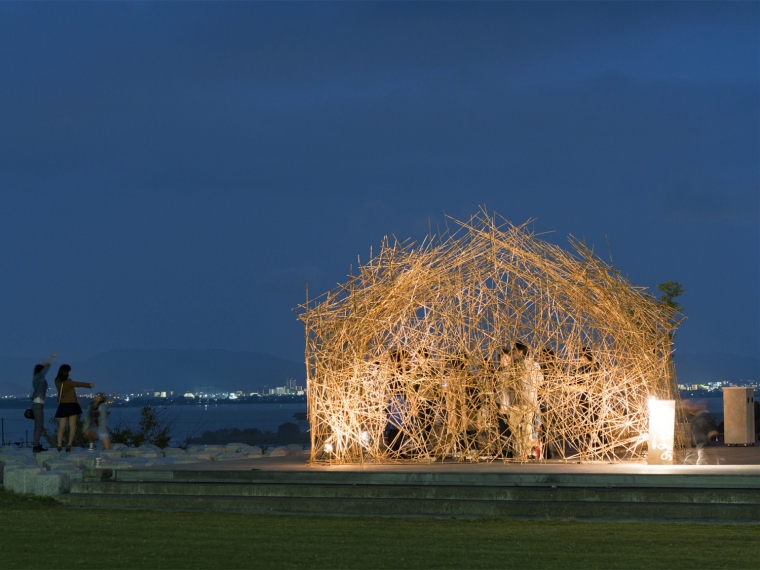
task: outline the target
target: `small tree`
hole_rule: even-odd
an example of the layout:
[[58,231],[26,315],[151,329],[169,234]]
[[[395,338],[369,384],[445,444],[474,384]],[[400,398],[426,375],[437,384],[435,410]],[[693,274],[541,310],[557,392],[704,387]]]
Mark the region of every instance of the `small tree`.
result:
[[[659,302],[677,312],[681,312],[683,308],[681,304],[675,301],[675,298],[683,294],[685,291],[684,287],[678,282],[668,280],[668,281],[657,285],[657,289],[662,293]],[[668,333],[669,338],[672,343],[676,335],[675,330],[683,320],[683,317],[679,318],[674,318],[670,319],[671,330]]]
[[157,410],[149,406],[141,408],[139,423],[136,431],[120,423],[115,428],[111,430],[111,438],[114,443],[122,443],[130,446],[137,447],[144,444],[150,444],[162,448],[168,447],[172,438],[171,433],[175,420],[174,418],[163,417]]
[[168,447],[171,440],[171,430],[175,420],[160,417],[158,411],[150,407],[144,407],[141,411],[141,417],[139,427],[140,434],[143,435],[145,443],[151,444],[161,448]]
[[[668,338],[671,344],[672,344],[676,335],[675,330],[683,320],[683,316],[677,317],[683,308],[681,304],[674,300],[685,292],[684,286],[677,282],[669,280],[665,282],[657,285],[657,289],[662,293],[659,302],[664,305],[674,310],[675,314],[669,321],[670,329],[667,333]],[[671,350],[669,357],[669,367],[674,390],[677,390],[675,367],[673,360],[673,354]],[[681,411],[679,421],[686,421]]]
[[300,435],[300,429],[298,425],[291,422],[287,422],[278,426],[277,439],[284,443],[292,443],[298,440],[298,436]]
[[674,281],[669,280],[657,285],[657,289],[662,293],[660,300],[661,303],[679,312],[683,309],[682,305],[675,301],[675,298],[683,294],[685,291],[682,285]]

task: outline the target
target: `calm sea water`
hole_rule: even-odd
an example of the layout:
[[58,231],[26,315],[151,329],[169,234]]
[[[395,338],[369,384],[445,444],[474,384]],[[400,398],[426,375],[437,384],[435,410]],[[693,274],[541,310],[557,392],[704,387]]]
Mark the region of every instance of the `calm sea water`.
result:
[[[200,436],[203,432],[229,428],[247,429],[254,428],[264,431],[276,432],[279,425],[288,422],[297,423],[303,432],[307,430],[308,424],[293,418],[294,414],[306,412],[306,403],[283,403],[278,404],[178,405],[159,408],[159,414],[168,421],[173,421],[172,437],[174,442],[179,443],[192,436]],[[22,417],[23,409],[0,409],[0,417],[4,418],[4,438],[13,442],[24,441],[27,436],[31,442],[33,435],[33,422]],[[140,415],[140,408],[111,407],[108,421],[111,428],[121,422],[126,426],[137,427]],[[51,408],[45,407],[45,425],[50,429],[49,420],[55,413],[55,407]]]
[[723,399],[724,398],[720,397],[715,398],[705,398],[698,401],[705,403],[709,413],[714,414],[720,415],[722,421],[723,411]]
[[[179,443],[192,436],[201,436],[203,432],[229,428],[247,429],[254,428],[264,431],[277,431],[277,427],[286,422],[298,423],[302,431],[306,431],[308,424],[295,419],[293,414],[306,412],[306,403],[284,403],[278,404],[176,405],[158,409],[161,416],[174,423],[172,433],[174,442]],[[31,441],[33,429],[33,422],[22,417],[23,409],[0,409],[0,415],[4,420],[3,424],[5,441],[24,441],[26,437]],[[140,408],[110,408],[109,425],[114,426],[121,422],[128,426],[136,427],[139,420]],[[710,414],[715,414],[719,423],[723,418],[723,398],[702,398]],[[48,422],[55,412],[55,407],[45,407],[46,425],[50,430]]]
[[[203,432],[229,428],[248,429],[255,428],[261,431],[277,431],[277,427],[286,422],[300,423],[293,416],[297,413],[306,413],[306,403],[284,403],[275,404],[177,405],[159,409],[159,415],[174,423],[172,433],[175,440],[183,440],[191,436],[200,436]],[[140,408],[112,408],[109,418],[110,424],[114,426],[121,422],[127,425],[136,426],[139,420]],[[301,429],[306,430],[306,423],[301,423]]]

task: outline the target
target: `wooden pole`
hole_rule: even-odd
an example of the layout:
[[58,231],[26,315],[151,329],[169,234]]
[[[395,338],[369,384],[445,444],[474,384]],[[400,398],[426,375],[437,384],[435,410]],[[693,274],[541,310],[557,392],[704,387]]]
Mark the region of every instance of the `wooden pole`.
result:
[[452,220],[455,225],[435,242],[432,237],[421,244],[383,240],[380,250],[343,283],[320,297],[308,300],[296,309],[306,332],[307,391],[313,460],[346,463],[366,461],[499,460],[523,461],[547,456],[606,461],[640,460],[646,452],[647,402],[650,396],[678,399],[668,334],[675,313],[635,286],[571,235],[572,252],[536,238],[528,223],[517,226],[484,209],[467,222]]

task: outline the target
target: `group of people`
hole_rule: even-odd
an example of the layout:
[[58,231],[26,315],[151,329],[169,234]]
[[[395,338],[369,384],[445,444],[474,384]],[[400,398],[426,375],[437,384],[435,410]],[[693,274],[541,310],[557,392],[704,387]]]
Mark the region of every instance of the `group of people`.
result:
[[530,356],[528,345],[517,341],[513,347],[502,349],[497,373],[498,379],[496,383],[499,412],[497,419],[500,437],[504,440],[512,439],[513,455],[522,459],[536,458],[540,459],[542,455],[541,442],[539,435],[541,424],[541,416],[539,402],[539,390],[544,380],[544,374],[539,363]]
[[[68,425],[68,439],[65,451],[70,452],[75,438],[77,426],[77,418],[84,413],[84,434],[92,450],[94,441],[100,440],[105,449],[110,449],[110,438],[107,427],[107,409],[105,396],[99,392],[93,399],[84,412],[78,402],[76,388],[94,388],[94,383],[75,382],[70,376],[71,366],[63,363],[59,368],[54,382],[57,392],[58,406],[54,417],[58,419],[57,442],[57,451],[62,452],[64,435]],[[55,353],[49,359],[34,366],[31,397],[34,426],[33,453],[45,451],[40,442],[44,431],[44,406],[49,387],[46,375],[55,359]]]
[[[412,355],[403,350],[395,350],[389,353],[393,372],[389,387],[386,409],[387,426],[385,431],[386,445],[389,450],[402,456],[406,454],[405,448],[416,447],[418,452],[425,453],[440,442],[445,431],[451,440],[443,443],[453,453],[484,451],[499,455],[525,459],[541,457],[539,392],[544,379],[544,372],[526,344],[517,341],[513,346],[501,349],[498,358],[476,374],[471,371],[467,354],[459,354],[448,359],[440,369],[434,365],[427,350],[422,348]],[[451,439],[451,433],[460,434],[458,438]]]
[[[580,348],[574,364],[560,360],[550,347],[531,348],[526,342],[519,341],[499,349],[494,358],[476,360],[465,352],[434,359],[426,348],[422,348],[413,353],[398,348],[389,353],[391,376],[389,380],[386,402],[386,448],[398,456],[425,454],[434,450],[436,455],[492,456],[525,460],[565,456],[562,443],[544,441],[556,414],[547,413],[557,402],[545,393],[547,384],[555,385],[557,376],[567,377],[570,395],[564,394],[566,407],[573,400],[572,412],[590,422],[589,430],[597,435],[595,440],[586,442],[590,446],[604,444],[604,436],[599,429],[601,423],[590,392],[600,368],[592,350],[585,345]],[[383,368],[378,360],[373,369]]]

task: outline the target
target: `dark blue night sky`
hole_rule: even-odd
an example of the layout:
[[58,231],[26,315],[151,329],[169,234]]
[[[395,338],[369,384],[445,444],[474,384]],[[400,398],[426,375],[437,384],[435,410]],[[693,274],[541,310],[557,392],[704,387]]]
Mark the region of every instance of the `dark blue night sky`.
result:
[[756,358],[760,352],[760,8],[758,3],[308,3],[87,3],[2,3],[0,9],[0,356],[43,356],[53,350],[70,361],[115,348],[213,348],[260,351],[296,360],[303,354],[303,331],[291,309],[303,299],[307,280],[312,294],[332,287],[387,234],[420,239],[449,215],[466,219],[483,205],[517,223],[536,217],[535,231],[555,231],[546,238],[565,245],[567,234],[583,237],[606,259],[608,235],[614,264],[636,284],[650,287],[669,279],[684,283],[686,320],[677,337],[678,350],[691,353],[725,352]]

